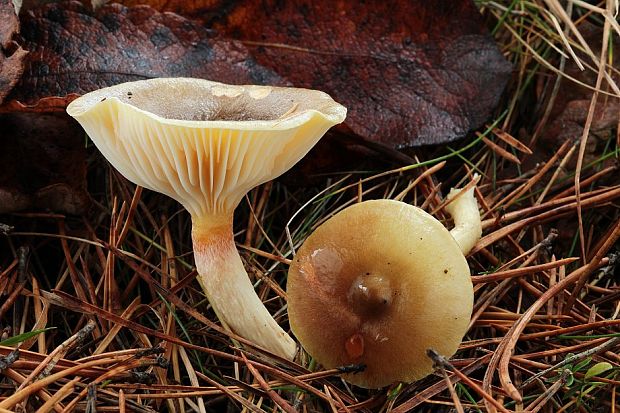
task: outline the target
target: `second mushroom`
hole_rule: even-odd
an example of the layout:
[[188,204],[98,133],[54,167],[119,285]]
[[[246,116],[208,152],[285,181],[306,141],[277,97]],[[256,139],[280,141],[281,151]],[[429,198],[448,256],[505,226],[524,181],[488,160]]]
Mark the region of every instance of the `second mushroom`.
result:
[[455,353],[468,327],[473,305],[473,287],[465,255],[482,235],[480,216],[472,190],[453,190],[448,197],[450,202],[446,207],[456,224],[450,232],[436,219],[421,209],[399,201],[389,200],[370,200],[348,207],[326,221],[311,234],[297,252],[290,268],[287,284],[290,326],[294,333],[308,353],[327,368],[358,364],[365,366],[364,372],[344,375],[347,381],[365,388],[379,388],[397,381],[409,382],[420,379],[433,371],[432,362],[425,353],[430,348],[449,358]]

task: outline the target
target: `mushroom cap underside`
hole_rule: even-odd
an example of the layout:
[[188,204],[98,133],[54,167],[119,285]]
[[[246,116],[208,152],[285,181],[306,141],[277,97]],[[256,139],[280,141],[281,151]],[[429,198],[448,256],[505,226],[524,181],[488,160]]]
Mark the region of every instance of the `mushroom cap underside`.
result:
[[457,244],[441,223],[421,209],[394,200],[374,200],[360,203],[345,209],[320,226],[304,243],[297,253],[290,268],[287,286],[289,318],[292,330],[307,351],[327,368],[356,364],[367,365],[364,372],[344,376],[346,380],[361,387],[379,388],[397,381],[412,381],[420,379],[433,371],[432,363],[425,351],[430,347],[448,358],[455,353],[467,329],[473,307],[473,288],[467,263]]
[[119,172],[134,183],[170,196],[180,202],[195,216],[230,212],[249,189],[280,175],[299,161],[331,126],[343,121],[347,110],[323,92],[307,89],[246,85],[228,85],[201,79],[183,78],[159,78],[121,84],[91,92],[73,101],[66,111],[79,121],[98,148]]

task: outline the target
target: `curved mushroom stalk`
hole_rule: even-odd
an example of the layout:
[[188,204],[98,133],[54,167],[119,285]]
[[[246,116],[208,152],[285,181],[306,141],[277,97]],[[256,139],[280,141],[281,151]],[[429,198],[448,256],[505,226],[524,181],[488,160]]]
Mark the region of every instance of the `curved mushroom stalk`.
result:
[[279,176],[300,160],[330,127],[344,120],[347,110],[322,92],[304,89],[257,86],[234,86],[199,79],[175,78],[130,82],[88,93],[70,104],[66,111],[79,121],[103,155],[130,181],[173,198],[182,204],[192,216],[192,239],[200,282],[216,313],[225,326],[237,334],[282,357],[292,360],[296,350],[294,340],[278,326],[255,293],[234,244],[232,226],[232,213],[244,195],[255,186]]
[[243,332],[243,337],[285,358],[292,360],[296,352],[296,343],[277,323],[271,316],[255,292],[235,246],[232,229],[232,215],[228,220],[218,223],[214,226],[194,223],[192,233],[195,260],[198,273],[198,279],[210,303],[221,322],[229,329],[236,332]]
[[455,188],[451,189],[447,197],[448,201],[454,199],[445,208],[448,213],[452,216],[455,226],[450,233],[456,241],[465,256],[475,245],[482,235],[482,224],[477,202],[474,195],[474,187],[465,191]]

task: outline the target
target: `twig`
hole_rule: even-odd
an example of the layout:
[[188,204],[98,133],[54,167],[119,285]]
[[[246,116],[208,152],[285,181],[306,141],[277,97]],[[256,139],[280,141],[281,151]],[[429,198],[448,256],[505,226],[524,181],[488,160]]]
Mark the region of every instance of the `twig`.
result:
[[558,380],[548,389],[530,404],[525,410],[530,413],[536,413],[547,404],[547,403],[557,392],[566,382],[570,374],[572,374],[570,370],[565,369],[561,374]]
[[449,361],[432,349],[427,349],[427,356],[433,361],[434,365],[440,365],[457,375],[461,381],[471,388],[485,400],[493,405],[497,409],[503,413],[510,413],[507,409],[490,395],[490,394],[486,392],[472,380],[453,366]]
[[0,408],[9,409],[24,399],[53,383],[58,380],[70,375],[78,372],[81,370],[96,366],[108,364],[108,360],[96,360],[71,367],[54,374],[53,374],[33,383],[8,397],[0,402]]
[[[585,239],[583,225],[583,220],[581,202],[581,188],[580,184],[582,167],[589,135],[594,116],[597,101],[603,78],[606,73],[605,66],[605,57],[608,52],[607,49],[610,27],[610,22],[606,19],[604,24],[603,33],[603,39],[600,53],[599,68],[596,84],[590,103],[590,105],[580,142],[574,180],[577,209],[578,224],[581,255],[583,262],[586,263]],[[569,311],[574,302],[578,292],[583,286],[585,282],[585,276],[578,280],[566,307]]]
[[542,264],[526,267],[522,267],[510,270],[500,271],[490,274],[471,277],[473,284],[481,283],[485,283],[532,274],[566,265],[576,261],[580,258],[574,257],[573,257],[563,259]]
[[20,391],[30,383],[41,372],[40,378],[47,376],[52,370],[56,364],[67,352],[85,339],[91,334],[95,327],[95,323],[91,320],[80,330],[61,344],[44,359],[26,378],[16,391]]
[[0,358],[0,372],[8,368],[19,359],[20,351],[19,349],[16,349],[12,351],[6,356]]
[[523,388],[540,377],[569,364],[608,350],[620,343],[620,337],[614,337],[609,340],[597,346],[579,353],[567,357],[558,363],[538,373],[524,381],[520,387]]
[[462,405],[453,385],[445,369],[442,364],[434,365],[435,369],[439,369],[443,377],[454,404],[457,413],[465,413]]
[[271,388],[255,367],[250,364],[247,358],[243,352],[241,352],[241,356],[246,364],[247,367],[250,372],[259,383],[261,388],[265,391],[274,402],[283,410],[288,413],[294,413],[297,411],[277,393]]
[[76,383],[80,380],[80,377],[77,377],[72,380],[68,382],[64,385],[49,399],[38,409],[36,413],[46,413],[54,409],[55,406],[63,407],[59,403],[65,398],[72,393]]
[[[521,396],[518,390],[511,382],[508,370],[510,359],[520,335],[533,315],[550,299],[557,294],[583,277],[585,278],[595,270],[609,250],[620,237],[620,218],[614,225],[610,235],[591,261],[586,265],[574,271],[564,279],[560,281],[540,296],[511,328],[498,347],[489,365],[499,362],[499,377],[503,387],[512,398],[517,401],[521,401]],[[485,380],[486,386],[490,386],[490,374],[485,374]]]

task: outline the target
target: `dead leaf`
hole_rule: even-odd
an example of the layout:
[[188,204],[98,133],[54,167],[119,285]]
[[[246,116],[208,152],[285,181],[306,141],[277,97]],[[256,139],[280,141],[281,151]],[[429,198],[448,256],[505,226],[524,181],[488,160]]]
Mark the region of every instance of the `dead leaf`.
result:
[[325,90],[350,109],[346,122],[348,129],[362,138],[395,147],[446,142],[463,136],[470,130],[482,125],[496,105],[510,74],[511,66],[502,56],[488,32],[473,2],[444,0],[430,2],[425,0],[381,2],[335,2],[328,0],[251,1],[199,0],[118,0],[125,5],[147,4],[161,11],[171,11],[201,20],[206,27],[214,28],[222,38],[233,38],[243,41],[260,64],[273,70],[296,86]]
[[74,214],[83,213],[90,202],[86,187],[86,155],[84,133],[76,122],[64,114],[12,113],[14,114],[0,114],[0,165],[0,214],[31,208]]
[[26,104],[16,100],[9,100],[0,106],[0,113],[4,112],[8,113],[17,112],[63,112],[68,103],[80,96],[82,94],[74,93],[69,93],[64,96],[58,96],[44,97],[35,101],[33,104]]
[[[215,12],[207,13],[203,21],[212,22],[221,35],[242,40],[251,50],[258,63],[272,69],[296,86],[322,89],[349,108],[346,124],[358,136],[396,147],[446,142],[463,136],[470,130],[479,126],[489,117],[501,94],[510,74],[511,66],[503,57],[489,34],[473,2],[448,0],[430,1],[354,2],[336,2],[329,0],[303,0],[285,1],[260,1],[218,2],[220,18]],[[211,2],[205,1],[200,4],[205,7]]]
[[[201,19],[205,21],[209,20],[209,16],[221,15],[230,8],[232,1],[227,5],[225,1],[221,0],[122,0],[118,2],[126,6],[131,7],[141,5],[148,5],[159,11],[164,11],[173,12],[188,17],[192,17]],[[99,1],[107,1],[105,0],[96,0]]]
[[[567,140],[576,141],[581,137],[587,118],[593,91],[568,79],[563,79],[554,103],[549,119],[549,127],[541,136],[542,147],[554,150]],[[613,91],[604,80],[602,89],[611,94],[600,94],[595,107],[591,128],[591,135],[605,139],[610,138],[612,129],[617,129],[620,122],[620,98],[613,96]],[[602,28],[584,22],[579,28],[586,41],[598,57],[602,41],[603,32]],[[596,70],[588,69],[582,71],[573,60],[566,63],[565,71],[567,75],[587,85],[595,85],[597,76]],[[620,84],[620,76],[618,71],[620,67],[617,57],[620,53],[620,46],[617,42],[613,42],[613,50],[608,54],[616,60],[613,65],[616,70],[609,71],[616,84]],[[584,55],[577,52],[578,57],[585,61],[590,60]],[[591,149],[595,148],[597,142],[593,140],[589,142]]]
[[4,55],[4,53],[0,52],[0,103],[2,103],[6,97],[11,91],[17,83],[21,77],[24,69],[23,60],[28,53],[19,47],[12,55],[8,56]]
[[77,94],[123,82],[155,77],[176,76],[200,77],[231,83],[285,84],[277,74],[258,65],[240,42],[211,39],[209,31],[192,21],[171,13],[160,13],[147,6],[128,8],[118,4],[107,5],[95,12],[78,2],[47,4],[39,9],[27,11],[22,18],[22,45],[31,52],[26,59],[26,69],[22,78],[6,101],[12,100],[4,111],[17,108],[36,110],[64,110],[65,105]]
[[3,23],[0,26],[0,45],[3,49],[7,48],[13,37],[13,35],[19,31],[19,22],[14,4],[11,0],[0,0],[0,21]]
[[7,48],[13,39],[13,35],[19,32],[19,20],[17,17],[17,13],[15,10],[15,6],[11,0],[0,0],[0,21],[3,23],[0,26],[0,45],[3,49]]
[[13,41],[13,37],[19,30],[19,23],[14,4],[11,0],[0,0],[0,97],[0,105],[21,77],[23,70],[23,61],[27,52],[17,46]]

